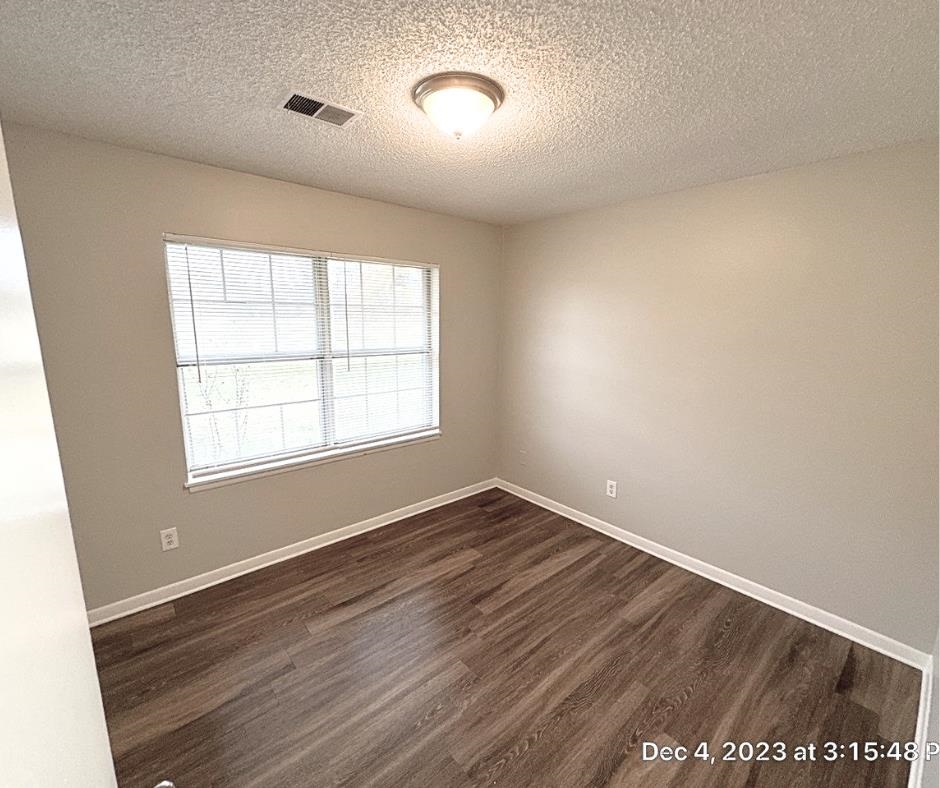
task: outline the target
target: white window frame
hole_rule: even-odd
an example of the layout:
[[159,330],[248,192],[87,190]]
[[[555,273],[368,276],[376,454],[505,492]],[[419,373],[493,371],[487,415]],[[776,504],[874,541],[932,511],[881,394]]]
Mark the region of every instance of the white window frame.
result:
[[[230,463],[218,468],[191,471],[184,434],[185,420],[182,392],[177,391],[181,430],[180,435],[186,467],[184,487],[193,492],[251,479],[361,456],[404,446],[436,440],[442,435],[440,399],[440,267],[433,263],[323,251],[189,235],[163,233],[161,250],[165,258],[166,243],[188,244],[260,252],[289,254],[355,262],[418,267],[435,270],[437,277],[438,304],[436,312],[428,291],[428,315],[432,352],[437,346],[438,364],[437,375],[432,376],[432,412],[436,426],[387,437],[374,438],[281,454],[267,458]],[[326,319],[318,318],[319,339],[331,358],[330,323],[327,315]],[[321,392],[332,409],[332,380],[323,381],[327,364],[321,364]],[[323,303],[322,290],[328,287],[325,277],[319,276],[315,285],[320,292],[318,303]],[[167,300],[172,328],[174,319],[173,304],[167,279]],[[178,364],[176,358],[174,328],[174,368],[179,386]],[[377,355],[373,352],[349,353],[350,357]]]

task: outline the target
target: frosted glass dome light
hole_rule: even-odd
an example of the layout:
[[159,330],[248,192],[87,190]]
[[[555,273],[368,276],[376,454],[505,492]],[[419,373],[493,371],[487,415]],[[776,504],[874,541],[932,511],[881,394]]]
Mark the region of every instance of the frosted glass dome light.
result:
[[442,132],[459,140],[476,132],[501,104],[505,93],[496,82],[480,75],[466,72],[447,72],[430,76],[419,82],[413,90],[414,101]]

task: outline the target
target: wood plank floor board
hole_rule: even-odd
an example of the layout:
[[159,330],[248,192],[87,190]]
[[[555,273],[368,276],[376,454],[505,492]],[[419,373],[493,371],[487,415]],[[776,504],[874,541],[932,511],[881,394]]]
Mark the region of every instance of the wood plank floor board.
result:
[[717,756],[724,741],[782,741],[793,746],[823,741],[912,740],[920,688],[920,672],[494,488],[94,629],[93,638],[120,786],[150,788],[161,779],[173,779],[178,788],[261,786],[674,786],[872,786],[903,787],[909,766],[905,761],[815,763],[735,761],[718,763],[642,761],[643,741],[672,746],[706,741]]

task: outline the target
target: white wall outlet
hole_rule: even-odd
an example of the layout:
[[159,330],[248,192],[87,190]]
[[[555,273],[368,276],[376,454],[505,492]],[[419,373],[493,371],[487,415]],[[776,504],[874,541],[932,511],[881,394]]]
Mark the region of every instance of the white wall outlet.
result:
[[173,550],[179,548],[179,541],[177,529],[178,528],[174,527],[160,531],[161,545],[163,551]]
[[617,481],[607,480],[606,485],[606,494],[608,497],[615,498],[617,497]]

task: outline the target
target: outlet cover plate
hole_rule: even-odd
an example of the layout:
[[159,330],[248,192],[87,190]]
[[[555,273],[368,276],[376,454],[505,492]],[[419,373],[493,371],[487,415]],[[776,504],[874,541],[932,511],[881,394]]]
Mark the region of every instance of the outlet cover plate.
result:
[[160,531],[161,546],[163,551],[173,550],[179,548],[179,541],[177,528],[173,527],[174,528],[165,529]]

